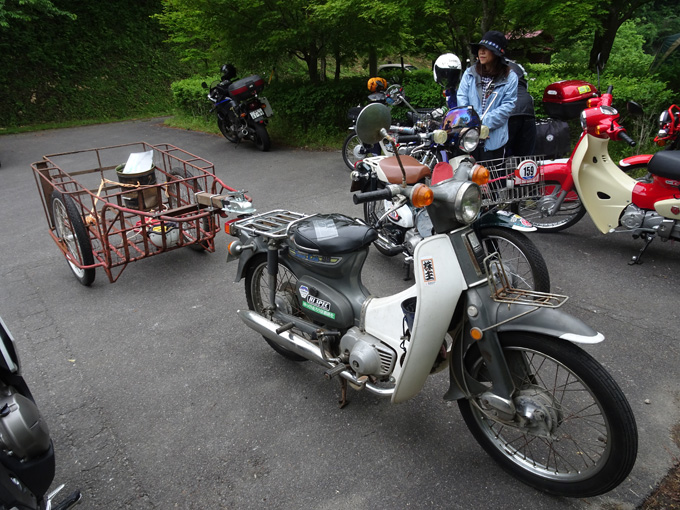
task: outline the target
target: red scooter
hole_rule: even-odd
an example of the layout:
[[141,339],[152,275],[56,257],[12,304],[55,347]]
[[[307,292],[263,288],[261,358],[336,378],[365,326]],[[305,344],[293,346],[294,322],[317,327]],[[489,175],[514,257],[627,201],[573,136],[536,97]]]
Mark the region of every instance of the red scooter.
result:
[[539,231],[553,232],[565,229],[575,224],[588,212],[595,225],[602,233],[629,232],[636,238],[642,238],[646,243],[636,256],[632,258],[631,264],[640,263],[641,256],[654,238],[658,237],[663,240],[680,240],[680,151],[660,151],[650,158],[646,166],[650,174],[650,182],[639,181],[629,176],[614,163],[608,153],[609,140],[623,140],[632,146],[636,144],[618,123],[619,113],[612,105],[612,86],[603,95],[589,99],[585,110],[581,111],[580,120],[583,131],[568,161],[549,162],[541,167],[546,184],[544,197],[520,202],[517,212],[532,223]]

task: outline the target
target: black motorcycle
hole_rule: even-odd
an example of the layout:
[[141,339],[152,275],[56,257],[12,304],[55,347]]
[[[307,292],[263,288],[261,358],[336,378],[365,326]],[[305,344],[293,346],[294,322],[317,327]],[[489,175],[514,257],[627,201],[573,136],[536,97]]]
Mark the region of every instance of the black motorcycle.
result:
[[64,485],[47,494],[55,474],[55,454],[48,428],[21,373],[19,360],[13,338],[4,323],[0,318],[0,490],[0,509],[41,510],[65,510],[80,502],[82,497],[80,491],[75,491],[63,501],[57,504],[53,500]]
[[233,65],[226,64],[221,67],[221,81],[215,81],[209,87],[206,81],[202,83],[203,88],[209,89],[208,98],[213,104],[210,112],[216,112],[220,131],[227,140],[233,143],[238,143],[243,139],[252,140],[261,151],[268,151],[272,145],[266,127],[268,120],[273,114],[272,108],[266,98],[257,96],[264,88],[264,81],[259,75],[253,75],[240,79],[236,78],[237,71]]

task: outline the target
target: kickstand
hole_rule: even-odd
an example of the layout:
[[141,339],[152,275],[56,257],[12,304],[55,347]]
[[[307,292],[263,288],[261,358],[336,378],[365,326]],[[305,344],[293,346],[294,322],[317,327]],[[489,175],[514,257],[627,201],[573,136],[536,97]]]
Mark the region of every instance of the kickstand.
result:
[[339,408],[342,409],[347,405],[350,403],[347,399],[347,380],[343,378],[340,379],[341,387],[341,398],[339,401]]
[[646,242],[642,249],[639,251],[638,255],[632,257],[631,261],[629,261],[629,265],[642,264],[641,258],[644,253],[653,240],[655,236],[649,236],[646,238]]

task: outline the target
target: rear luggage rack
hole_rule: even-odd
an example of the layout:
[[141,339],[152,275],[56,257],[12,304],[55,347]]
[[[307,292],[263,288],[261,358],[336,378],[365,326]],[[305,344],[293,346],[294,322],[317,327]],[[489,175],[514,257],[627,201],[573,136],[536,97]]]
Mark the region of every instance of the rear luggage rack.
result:
[[233,223],[231,227],[253,235],[259,235],[273,239],[280,239],[286,237],[291,226],[295,223],[310,216],[305,214],[284,210],[275,210],[246,218]]

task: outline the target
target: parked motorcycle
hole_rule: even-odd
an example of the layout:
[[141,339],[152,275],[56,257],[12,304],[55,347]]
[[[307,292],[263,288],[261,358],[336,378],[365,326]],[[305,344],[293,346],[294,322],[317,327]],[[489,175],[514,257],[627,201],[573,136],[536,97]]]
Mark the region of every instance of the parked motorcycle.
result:
[[[674,104],[661,113],[659,119],[659,130],[653,141],[665,150],[680,150],[680,107]],[[622,159],[619,163],[619,167],[627,173],[642,169],[646,169],[653,155],[651,154],[639,154]],[[649,172],[646,176],[641,176],[638,180],[650,182],[651,178]],[[634,111],[631,113],[638,113]]]
[[612,105],[612,86],[599,98],[591,99],[590,106],[581,113],[582,134],[568,161],[547,163],[541,167],[546,183],[546,194],[538,200],[527,200],[519,203],[518,212],[532,222],[541,232],[553,232],[565,229],[577,223],[587,212],[601,233],[630,232],[635,238],[640,237],[645,241],[644,247],[631,259],[631,264],[640,263],[643,254],[651,242],[657,237],[664,241],[680,239],[680,151],[659,151],[649,160],[648,169],[652,178],[651,182],[640,182],[627,175],[611,160],[608,151],[609,140],[623,140],[632,146],[636,144],[617,121],[619,113]]
[[[308,215],[280,209],[231,222],[230,233],[237,238],[227,246],[230,259],[238,258],[236,281],[244,279],[248,309],[236,312],[246,325],[262,335],[276,352],[295,361],[311,360],[322,366],[327,379],[341,379],[341,407],[347,403],[347,385],[401,403],[418,395],[430,375],[449,367],[450,387],[443,399],[457,401],[464,420],[476,440],[501,466],[524,483],[553,494],[572,497],[594,496],[612,490],[628,476],[637,456],[637,431],[632,411],[617,383],[596,360],[576,345],[601,342],[604,336],[558,308],[568,298],[564,296],[513,289],[504,276],[502,262],[495,255],[487,256],[471,224],[482,206],[479,186],[468,180],[469,160],[452,177],[430,187],[423,185],[390,185],[384,189],[355,195],[357,203],[405,195],[413,205],[427,207],[435,233],[419,242],[414,251],[415,284],[392,296],[376,297],[362,284],[361,271],[371,244],[378,236],[376,229],[341,214]],[[370,105],[360,113],[356,128],[362,140],[373,144],[386,135],[391,118],[384,105]]]
[[261,151],[269,151],[271,147],[271,141],[266,128],[268,120],[273,115],[273,111],[267,99],[258,95],[264,88],[264,81],[259,75],[253,75],[240,79],[236,79],[236,70],[232,64],[226,64],[221,67],[221,81],[212,83],[209,87],[206,81],[202,83],[203,88],[209,89],[208,98],[213,104],[210,112],[216,112],[220,131],[227,140],[234,143],[238,143],[243,139],[252,140]]
[[21,373],[20,364],[14,340],[4,322],[0,318],[0,508],[23,510],[65,510],[80,502],[82,497],[80,491],[75,491],[58,505],[53,500],[62,489],[63,485],[47,495],[55,473],[55,462],[54,451],[48,428]]
[[[382,78],[371,78],[368,83],[368,88],[371,93],[368,97],[369,104],[380,103],[390,107],[405,104],[409,110],[407,114],[407,126],[391,125],[388,131],[392,134],[398,134],[413,135],[426,129],[426,123],[433,117],[440,120],[445,110],[439,109],[423,109],[419,111],[410,104],[403,92],[403,88],[398,84],[388,85],[386,80]],[[352,124],[349,128],[350,132],[345,139],[342,150],[343,161],[350,170],[354,170],[356,163],[367,157],[393,154],[394,149],[388,140],[381,140],[375,144],[364,143],[357,135],[355,129],[356,120],[363,107],[357,106],[349,109],[348,117]]]
[[[399,135],[395,140],[416,143],[408,155],[400,157],[369,157],[358,163],[352,174],[351,190],[367,192],[385,188],[391,184],[437,183],[449,177],[464,160],[471,161],[468,154],[475,150],[480,138],[481,121],[472,107],[458,107],[449,111],[440,127],[446,128],[408,136]],[[497,206],[509,203],[522,188],[518,185],[515,190],[514,179],[510,190],[497,186],[491,193],[488,189],[498,183],[489,184],[489,169],[480,165],[470,166],[472,173],[469,177],[479,185],[484,185],[484,205],[482,213],[472,224],[486,253],[498,252],[514,287],[545,292],[550,292],[549,272],[540,251],[524,233],[537,230],[527,220]],[[432,234],[432,224],[427,209],[414,207],[403,194],[391,199],[363,203],[364,221],[376,229],[379,235],[374,244],[381,253],[388,256],[403,254],[405,258],[405,280],[412,274],[414,250],[418,243]],[[504,166],[501,171],[494,171],[494,177],[502,178],[502,187],[507,186],[507,171]]]

